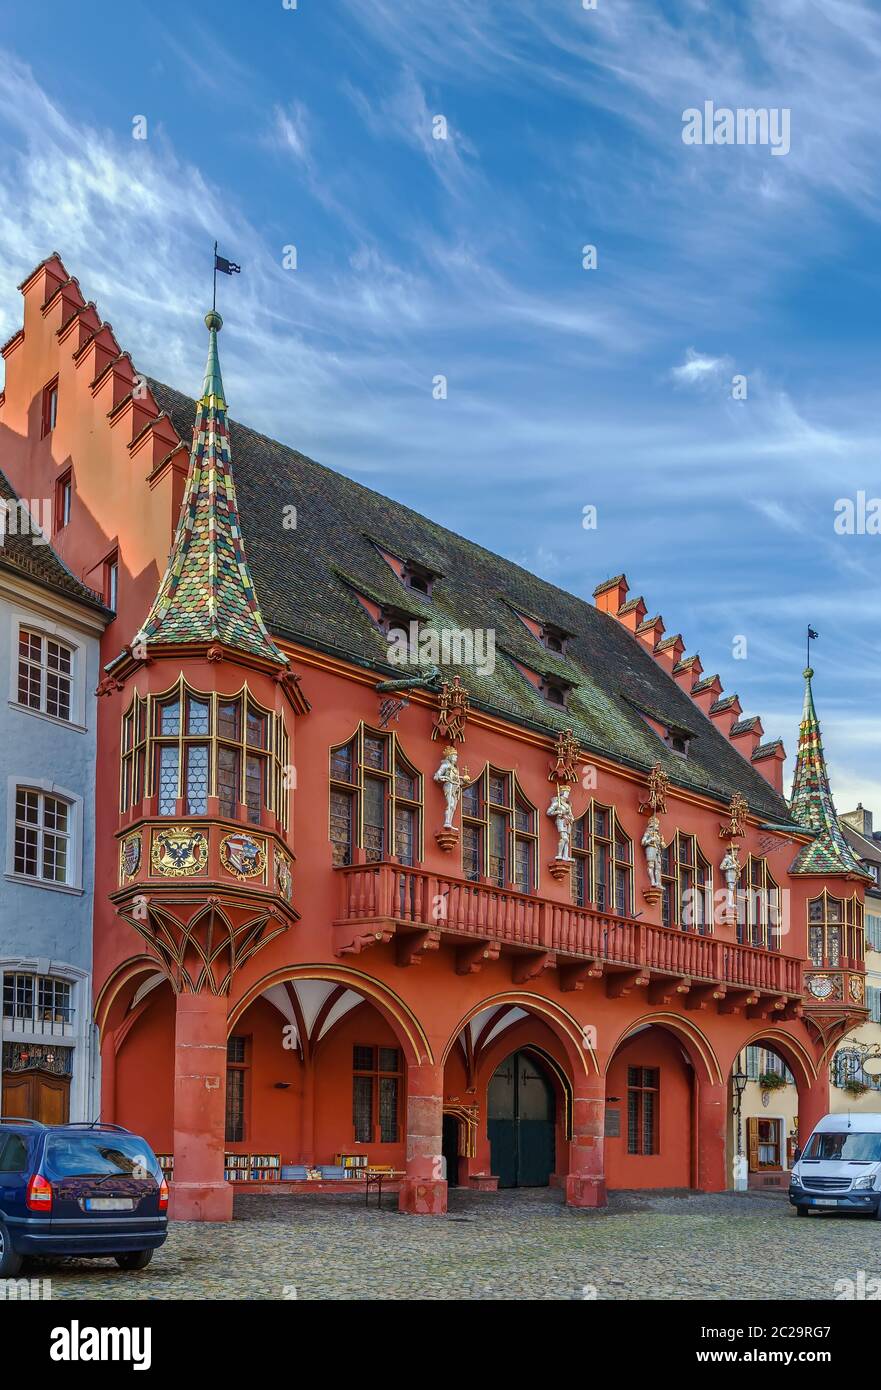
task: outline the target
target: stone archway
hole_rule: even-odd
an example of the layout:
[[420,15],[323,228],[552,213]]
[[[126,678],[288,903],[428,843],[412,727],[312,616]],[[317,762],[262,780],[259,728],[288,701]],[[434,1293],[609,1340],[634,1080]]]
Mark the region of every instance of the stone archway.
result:
[[625,1026],[610,1050],[605,1069],[606,1168],[609,1185],[618,1188],[694,1188],[716,1191],[723,1186],[726,1115],[724,1074],[713,1044],[698,1024],[671,1011],[651,1009]]
[[509,1055],[516,1053],[532,1058],[546,1076],[555,1096],[554,1113],[556,1166],[551,1180],[566,1187],[567,1197],[573,1204],[594,1205],[605,1199],[602,1178],[602,1082],[591,1036],[563,1006],[529,990],[510,990],[482,998],[459,1020],[443,1051],[445,1104],[464,1103],[477,1110],[477,1151],[471,1156],[460,1155],[459,1171],[471,1187],[495,1186],[492,1149],[489,1136],[488,1092],[489,1080]]
[[[798,1038],[774,1026],[756,1029],[745,1041],[731,1063],[728,1074],[727,1172],[730,1185],[736,1190],[751,1188],[785,1188],[802,1126],[802,1143],[805,1138],[803,1116],[810,1132],[816,1117],[812,1113],[818,1104],[822,1114],[829,1103],[821,1096],[824,1089],[814,1059]],[[736,1070],[739,1074],[737,1084],[733,1078]]]

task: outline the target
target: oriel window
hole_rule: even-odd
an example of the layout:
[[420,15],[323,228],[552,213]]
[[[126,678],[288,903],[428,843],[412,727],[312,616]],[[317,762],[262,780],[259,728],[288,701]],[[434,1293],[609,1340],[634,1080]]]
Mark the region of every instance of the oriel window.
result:
[[183,815],[207,815],[209,797],[217,796],[220,816],[238,819],[243,804],[247,821],[259,825],[264,811],[274,811],[283,827],[288,824],[287,735],[282,716],[261,708],[246,687],[234,698],[191,690],[182,678],[172,690],[161,696],[135,697],[122,720],[121,810],[137,805],[145,795],[156,794],[159,815],[176,816],[178,801],[183,800]]

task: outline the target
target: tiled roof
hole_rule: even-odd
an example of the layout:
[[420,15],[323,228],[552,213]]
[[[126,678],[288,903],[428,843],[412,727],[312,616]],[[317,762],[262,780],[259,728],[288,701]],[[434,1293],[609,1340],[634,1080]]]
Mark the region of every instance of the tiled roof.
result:
[[[50,543],[36,544],[33,533],[23,534],[19,521],[20,513],[17,509],[15,531],[11,523],[6,529],[5,535],[0,535],[0,567],[16,572],[46,587],[110,616],[100,596],[82,583],[67,567],[54,551]],[[4,474],[0,470],[0,504],[12,503],[19,509],[19,498]]]
[[813,671],[808,667],[805,671],[805,694],[790,808],[791,817],[800,825],[816,832],[815,838],[801,849],[789,870],[790,874],[820,874],[863,873],[860,863],[847,841],[839,824],[832,797],[822,744],[820,727],[813,701],[811,682]]
[[[177,530],[166,570],[154,603],[136,639],[154,643],[218,642],[286,666],[287,660],[272,640],[263,620],[245,554],[232,471],[229,432],[217,346],[217,333],[223,322],[214,311],[205,317],[209,332],[209,350],[202,395],[196,406],[189,469]],[[186,439],[182,421],[178,422],[178,432]]]
[[[571,727],[585,750],[646,771],[660,761],[673,783],[727,802],[739,790],[756,813],[776,822],[788,822],[786,803],[715,727],[640,641],[612,616],[380,494],[233,420],[229,425],[244,544],[267,627],[276,636],[341,656],[377,671],[377,680],[409,673],[389,663],[387,641],[352,592],[352,583],[390,606],[410,607],[413,598],[377,550],[376,541],[391,553],[410,557],[437,575],[430,598],[419,598],[419,616],[426,627],[495,630],[496,658],[493,674],[440,662],[446,675],[460,674],[474,705],[552,735]],[[168,412],[182,438],[187,438],[192,425],[194,401],[152,379],[149,385],[160,408]],[[545,650],[515,614],[539,614],[572,634],[564,655]],[[512,658],[573,684],[564,709],[549,703],[516,667]],[[649,709],[665,726],[695,730],[686,760],[669,750],[637,710]],[[297,506],[296,530],[281,528],[283,507]]]

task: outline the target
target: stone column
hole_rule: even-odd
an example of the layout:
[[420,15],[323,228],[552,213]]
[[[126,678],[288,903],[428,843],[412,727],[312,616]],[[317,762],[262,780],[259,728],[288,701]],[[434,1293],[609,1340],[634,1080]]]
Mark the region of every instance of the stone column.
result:
[[697,1190],[712,1192],[725,1191],[727,1187],[726,1162],[726,1146],[728,1123],[729,1090],[727,1084],[711,1084],[707,1078],[699,1077],[697,1081],[698,1090],[697,1105]]
[[447,1211],[447,1183],[442,1177],[443,1066],[407,1064],[406,1132],[406,1177],[402,1183],[399,1198],[399,1209],[410,1214],[441,1215]]
[[804,1147],[818,1121],[830,1111],[830,1095],[829,1065],[827,1061],[821,1064],[819,1076],[809,1085],[800,1079],[797,1084],[798,1104],[798,1146]]
[[181,993],[176,1000],[174,1096],[174,1179],[171,1186],[170,1215],[177,1220],[231,1220],[234,1194],[231,1185],[224,1180],[225,1114],[226,1100],[227,999],[210,994]]
[[573,1136],[569,1146],[569,1170],[565,1180],[566,1204],[575,1207],[592,1207],[605,1206],[607,1202],[604,1166],[605,1079],[592,1076],[576,1080],[573,1096]]

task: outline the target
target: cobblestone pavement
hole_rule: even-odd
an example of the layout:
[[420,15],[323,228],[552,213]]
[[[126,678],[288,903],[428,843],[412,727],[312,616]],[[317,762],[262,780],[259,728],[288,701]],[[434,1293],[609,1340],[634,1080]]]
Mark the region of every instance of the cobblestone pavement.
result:
[[783,1194],[615,1193],[604,1211],[569,1211],[555,1190],[492,1194],[453,1191],[446,1219],[398,1215],[388,1194],[383,1211],[354,1196],[319,1198],[236,1194],[236,1221],[220,1225],[173,1223],[167,1242],[143,1273],[125,1273],[106,1261],[34,1262],[27,1273],[52,1278],[52,1299],[481,1299],[779,1299],[834,1298],[836,1279],[881,1275],[881,1221],[830,1214],[797,1221]]

